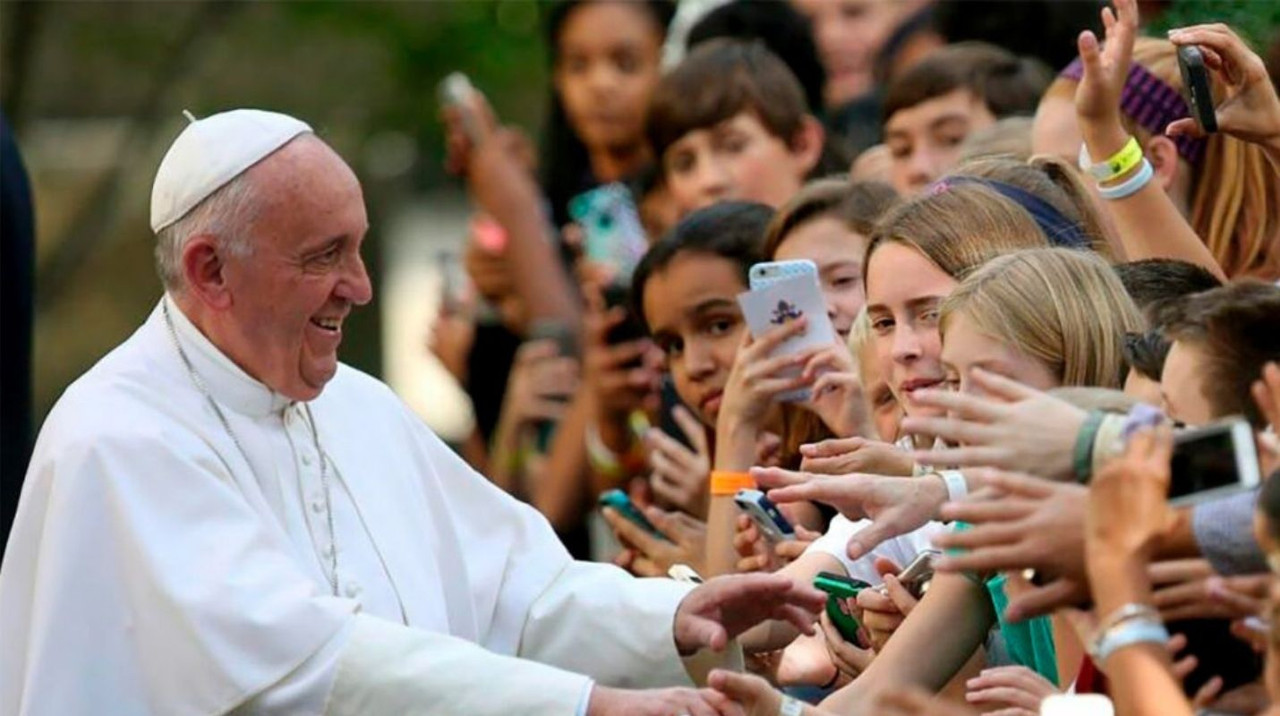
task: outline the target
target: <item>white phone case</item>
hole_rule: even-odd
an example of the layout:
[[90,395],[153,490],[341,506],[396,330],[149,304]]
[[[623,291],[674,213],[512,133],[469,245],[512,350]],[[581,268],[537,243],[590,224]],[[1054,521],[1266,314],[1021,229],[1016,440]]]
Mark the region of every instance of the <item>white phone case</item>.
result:
[[[804,333],[790,338],[777,347],[771,355],[775,356],[795,354],[810,348],[831,346],[839,342],[827,312],[816,273],[803,272],[796,275],[770,282],[760,288],[739,294],[738,300],[752,336],[758,338],[771,329],[802,316],[808,320]],[[802,402],[809,400],[810,392],[807,387],[781,394],[778,399],[788,402]],[[791,376],[799,375],[803,367],[797,366],[784,373]]]

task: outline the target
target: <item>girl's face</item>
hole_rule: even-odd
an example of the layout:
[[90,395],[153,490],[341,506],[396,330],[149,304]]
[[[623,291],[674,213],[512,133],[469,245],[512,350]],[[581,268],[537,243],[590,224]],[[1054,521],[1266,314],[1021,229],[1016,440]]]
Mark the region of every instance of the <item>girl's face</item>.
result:
[[971,369],[978,367],[1043,391],[1058,387],[1062,381],[1043,362],[1019,351],[1014,347],[979,330],[964,312],[959,312],[949,319],[946,333],[943,339],[941,358],[947,377],[947,382],[965,392],[981,392],[970,380]]
[[656,345],[664,352],[676,391],[686,405],[690,406],[707,426],[715,426],[723,390],[735,359],[745,325],[735,296],[746,290],[740,266],[729,259],[706,253],[685,252],[678,255],[663,268],[650,275],[644,288],[643,311]]
[[867,308],[875,344],[877,365],[906,414],[914,416],[938,416],[944,411],[917,405],[912,396],[915,390],[939,386],[947,378],[940,361],[941,343],[938,326],[939,305],[958,283],[915,248],[896,242],[885,242],[870,255],[867,273]]
[[828,314],[843,343],[847,339],[850,330],[865,301],[861,277],[861,265],[866,246],[866,238],[850,230],[840,221],[831,217],[818,217],[802,224],[793,230],[779,246],[773,257],[777,260],[810,259],[817,265]]
[[870,341],[858,355],[859,378],[863,388],[863,397],[879,439],[886,442],[895,442],[898,438],[902,416],[902,410],[885,377],[880,371],[874,352],[874,341]]
[[561,30],[553,79],[571,127],[589,150],[626,149],[643,141],[644,122],[650,96],[660,76],[659,65],[662,38],[660,30],[644,8],[628,2],[601,0],[584,4],[571,11]]

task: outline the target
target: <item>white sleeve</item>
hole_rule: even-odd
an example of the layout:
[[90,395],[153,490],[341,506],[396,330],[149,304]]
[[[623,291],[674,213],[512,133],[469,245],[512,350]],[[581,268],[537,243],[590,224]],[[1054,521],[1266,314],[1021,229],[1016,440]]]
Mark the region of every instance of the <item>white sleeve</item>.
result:
[[676,650],[673,631],[676,608],[693,586],[667,579],[638,579],[611,565],[571,561],[531,606],[521,637],[519,656],[593,677],[598,682],[611,687],[638,688],[691,685],[690,675]]
[[348,629],[346,642],[341,648],[324,714],[335,716],[378,714],[429,715],[463,713],[476,716],[505,716],[512,713],[561,716],[580,712],[590,695],[589,678],[524,659],[495,654],[460,638],[417,630],[365,615],[356,615]]
[[340,658],[350,639],[353,624],[347,623],[331,640],[284,678],[258,694],[235,710],[235,714],[249,716],[260,714],[303,713],[319,714],[323,712],[334,682]]

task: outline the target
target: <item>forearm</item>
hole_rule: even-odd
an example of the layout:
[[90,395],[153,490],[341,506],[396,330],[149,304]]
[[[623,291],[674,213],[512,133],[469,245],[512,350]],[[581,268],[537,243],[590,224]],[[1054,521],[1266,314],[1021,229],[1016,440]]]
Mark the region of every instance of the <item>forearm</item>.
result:
[[585,446],[585,433],[590,407],[584,392],[578,391],[558,427],[549,452],[538,475],[527,483],[530,501],[551,523],[558,530],[565,530],[574,526],[579,520],[584,510],[584,502],[589,496],[588,467]]
[[[745,652],[772,651],[786,647],[799,636],[799,631],[788,622],[772,620],[763,623],[745,633],[738,639]],[[801,584],[811,584],[819,572],[825,571],[845,575],[845,570],[841,562],[829,554],[811,550],[789,564],[778,570],[777,574],[784,575]]]
[[[1224,280],[1225,276],[1213,256],[1156,180],[1152,179],[1136,192],[1122,199],[1104,200],[1117,229],[1117,253],[1129,261],[1153,258],[1169,258],[1182,260],[1202,266]],[[1128,140],[1129,135],[1118,122],[1097,124],[1085,121],[1080,126],[1085,144],[1093,161],[1101,161],[1116,154]]]
[[736,531],[736,517],[739,512],[732,495],[712,495],[709,499],[706,540],[706,552],[704,562],[708,577],[735,573],[738,556],[733,542]]
[[560,321],[576,329],[580,323],[580,312],[569,277],[558,254],[556,242],[542,206],[541,196],[532,176],[516,164],[504,164],[494,170],[483,186],[473,183],[471,188],[477,202],[507,231],[508,241],[506,249],[511,264],[515,269],[511,274],[515,288],[525,305],[531,321],[548,320]]
[[982,644],[995,619],[990,599],[985,587],[962,575],[938,574],[924,597],[891,638],[866,671],[851,683],[822,702],[822,707],[835,713],[865,714],[879,694],[912,685],[935,692],[941,689],[964,665]]
[[1173,675],[1167,649],[1162,645],[1144,643],[1120,649],[1110,656],[1103,665],[1110,685],[1110,691],[1118,716],[1190,716],[1194,713],[1184,694],[1183,687]]

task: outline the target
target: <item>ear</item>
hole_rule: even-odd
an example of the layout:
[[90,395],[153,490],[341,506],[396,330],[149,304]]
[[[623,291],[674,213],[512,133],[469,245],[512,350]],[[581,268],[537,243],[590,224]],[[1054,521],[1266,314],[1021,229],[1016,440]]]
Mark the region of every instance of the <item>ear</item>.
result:
[[789,148],[796,161],[801,174],[800,179],[802,183],[807,180],[808,176],[817,164],[821,157],[825,139],[825,130],[819,121],[811,115],[806,115],[793,137]]
[[182,253],[181,260],[185,291],[195,298],[214,310],[225,310],[231,306],[231,296],[225,275],[225,266],[216,238],[210,235],[200,235],[189,238]]
[[1166,194],[1175,181],[1179,164],[1179,158],[1176,145],[1169,138],[1162,135],[1156,135],[1147,141],[1144,147],[1144,153],[1151,163],[1155,173],[1154,177]]

